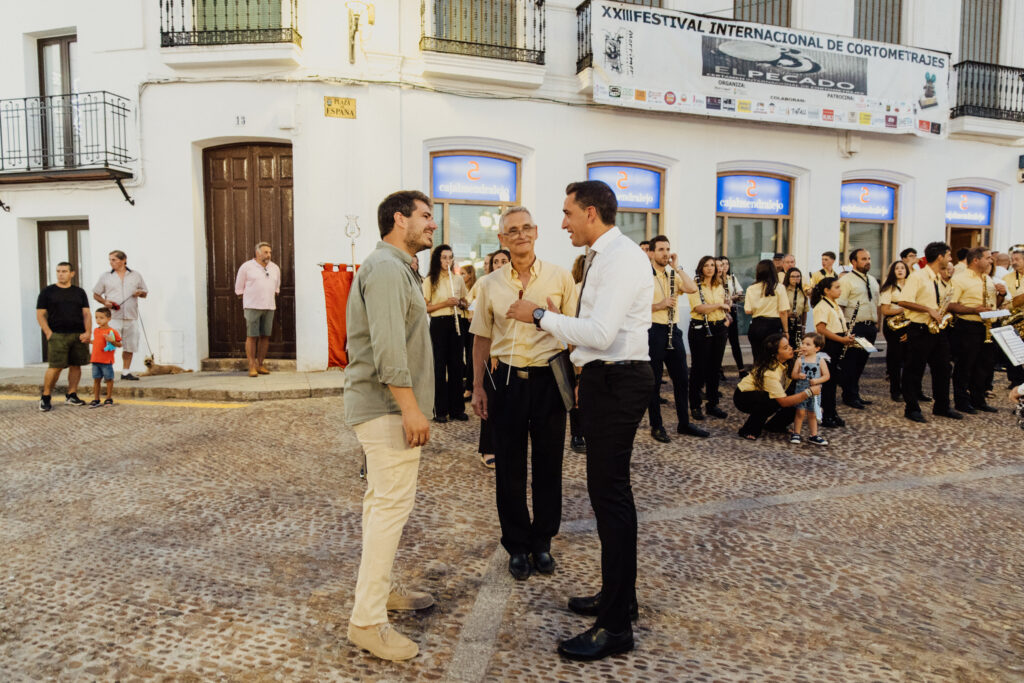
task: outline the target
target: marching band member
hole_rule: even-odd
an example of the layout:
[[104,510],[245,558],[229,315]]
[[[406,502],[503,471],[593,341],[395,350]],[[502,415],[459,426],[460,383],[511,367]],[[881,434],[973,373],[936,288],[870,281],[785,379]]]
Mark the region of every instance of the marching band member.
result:
[[994,282],[988,275],[992,267],[991,251],[984,247],[976,247],[969,250],[964,260],[967,266],[953,277],[953,295],[948,308],[957,316],[950,334],[950,343],[954,364],[952,376],[955,409],[972,415],[978,412],[999,412],[987,404],[986,397],[989,371],[994,360],[994,342],[986,343],[986,327],[978,313],[994,310],[1001,303]]
[[813,317],[816,332],[825,338],[824,352],[828,355],[827,364],[830,379],[822,386],[821,398],[822,418],[821,426],[829,428],[845,426],[845,421],[837,414],[836,399],[836,388],[844,347],[854,343],[854,338],[848,331],[844,316],[838,301],[841,294],[840,280],[834,278],[823,278],[812,293]]
[[[1010,256],[1011,262],[1011,270],[1004,276],[1003,280],[1007,290],[1004,305],[1010,309],[1011,313],[1022,310],[1024,306],[1024,247],[1011,248]],[[1007,370],[1007,377],[1011,384],[1016,385],[1024,384],[1024,366],[1014,366],[1010,360],[1006,358],[1005,363]]]
[[796,268],[792,268],[787,271],[785,280],[786,290],[786,295],[790,302],[788,329],[788,337],[792,348],[798,349],[802,342],[802,335],[806,325],[806,317],[810,309],[808,297],[805,291],[802,273]]
[[925,249],[926,265],[908,276],[897,304],[908,311],[907,316],[911,322],[907,327],[908,345],[902,380],[903,396],[906,404],[904,414],[906,418],[919,423],[927,422],[920,411],[919,399],[925,364],[930,366],[934,399],[933,414],[952,419],[962,419],[962,415],[951,408],[949,403],[950,357],[948,330],[942,330],[937,334],[931,334],[928,323],[940,324],[943,319],[942,308],[952,294],[942,277],[950,261],[950,246],[943,242],[928,243]]
[[[903,402],[901,384],[903,363],[905,358],[907,341],[907,332],[905,328],[906,312],[896,303],[899,299],[909,271],[904,261],[896,261],[891,264],[886,278],[880,289],[879,304],[883,318],[882,332],[886,341],[886,362],[891,398],[894,402]],[[892,329],[891,325],[903,325],[902,328]]]
[[739,341],[739,325],[738,308],[745,295],[744,291],[738,279],[731,272],[731,263],[727,256],[720,256],[717,260],[721,281],[726,292],[730,306],[731,324],[727,326],[728,341],[735,364],[741,378],[746,374],[741,347]]
[[435,386],[434,401],[434,422],[445,423],[450,419],[465,421],[469,418],[465,411],[462,386],[463,382],[462,354],[463,349],[460,311],[467,306],[465,298],[467,293],[463,279],[452,274],[453,252],[450,246],[443,244],[436,247],[432,252],[428,276],[423,283],[423,292],[430,320],[430,331],[433,350]]
[[789,367],[794,356],[794,351],[783,333],[773,333],[763,340],[762,349],[758,351],[756,361],[751,372],[740,381],[734,393],[734,403],[739,411],[749,416],[738,432],[740,437],[752,441],[756,440],[763,430],[779,433],[786,433],[795,416],[796,406],[806,399],[821,393],[821,385],[815,385],[800,393],[787,396],[786,389],[791,382]]
[[726,418],[728,414],[719,407],[719,382],[721,363],[727,339],[726,325],[726,314],[731,310],[731,303],[726,302],[725,291],[719,280],[717,265],[714,256],[704,256],[700,260],[695,271],[697,277],[696,292],[687,294],[691,311],[688,332],[688,338],[693,371],[689,389],[689,400],[692,419],[704,420],[701,408],[701,390],[705,392],[707,414],[717,418]]
[[758,356],[763,348],[763,342],[770,335],[777,332],[788,334],[788,321],[789,301],[785,294],[785,289],[779,281],[773,261],[765,259],[758,263],[755,270],[755,282],[746,290],[744,308],[745,312],[753,317],[747,333],[755,363],[759,360]]
[[822,268],[811,274],[811,288],[816,287],[819,282],[826,277],[838,277],[834,270],[834,265],[837,258],[835,252],[827,251],[822,254],[821,258]]
[[[870,274],[871,258],[869,251],[861,247],[851,251],[849,259],[852,270],[847,276],[839,279],[841,292],[837,302],[844,310],[844,319],[849,320],[850,330],[853,336],[861,337],[874,344],[877,338],[878,305],[880,288],[877,279]],[[842,366],[841,382],[843,394],[843,404],[858,409],[863,409],[870,401],[860,395],[860,378],[868,359],[868,352],[859,346],[851,346],[846,351]],[[856,313],[856,321],[852,318]]]

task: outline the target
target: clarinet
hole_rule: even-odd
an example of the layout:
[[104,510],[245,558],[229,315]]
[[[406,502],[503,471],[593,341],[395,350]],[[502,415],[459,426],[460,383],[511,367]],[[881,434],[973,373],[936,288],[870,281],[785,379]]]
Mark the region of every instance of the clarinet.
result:
[[[459,318],[459,308],[457,304],[453,309],[453,315],[457,336],[461,336],[461,332]],[[455,297],[452,274],[451,268],[448,267],[447,271],[450,288],[452,297]]]
[[[855,325],[861,302],[857,302],[850,320],[846,321],[844,316],[844,324],[846,331],[846,335],[848,336],[852,334],[853,326]],[[844,345],[840,355],[840,361],[844,358],[849,347],[849,345]]]
[[[710,328],[710,324],[707,313],[703,314],[703,319],[707,337],[712,337],[713,335]],[[697,286],[698,290],[699,297],[702,305],[707,305],[702,291],[702,282],[698,282]]]
[[[667,309],[668,321],[668,337],[667,350],[674,350],[673,341],[673,333],[675,325],[674,320],[675,310],[675,306],[673,305]],[[671,300],[674,296],[675,278],[675,270],[670,268],[669,273],[669,297]]]

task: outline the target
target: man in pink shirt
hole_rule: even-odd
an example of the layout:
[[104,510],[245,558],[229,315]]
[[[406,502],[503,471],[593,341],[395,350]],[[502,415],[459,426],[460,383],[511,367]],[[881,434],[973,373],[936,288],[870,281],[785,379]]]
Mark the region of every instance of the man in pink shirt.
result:
[[256,245],[255,258],[242,264],[236,277],[235,292],[242,300],[247,331],[246,346],[246,354],[249,365],[249,376],[254,377],[260,374],[270,374],[264,363],[269,346],[275,308],[275,297],[280,291],[281,275],[280,268],[270,260],[272,252],[270,244],[266,242],[261,242]]

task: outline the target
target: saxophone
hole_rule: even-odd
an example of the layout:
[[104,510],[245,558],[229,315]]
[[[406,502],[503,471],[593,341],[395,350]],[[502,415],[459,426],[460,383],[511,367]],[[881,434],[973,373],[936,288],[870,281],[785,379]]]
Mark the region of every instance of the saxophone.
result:
[[910,322],[902,311],[901,313],[887,317],[886,321],[886,325],[890,330],[897,331],[901,330],[908,326]]
[[953,287],[951,283],[947,288],[946,293],[942,299],[939,311],[940,320],[938,323],[933,319],[929,319],[928,324],[928,329],[931,334],[938,334],[947,328],[952,320],[953,316],[947,310],[953,294]]
[[[984,344],[993,344],[993,339],[991,331],[993,324],[993,319],[989,318],[990,319],[983,319],[983,323],[985,328],[985,335]],[[988,307],[988,281],[987,277],[983,275],[982,280],[983,295],[982,302],[983,307]]]

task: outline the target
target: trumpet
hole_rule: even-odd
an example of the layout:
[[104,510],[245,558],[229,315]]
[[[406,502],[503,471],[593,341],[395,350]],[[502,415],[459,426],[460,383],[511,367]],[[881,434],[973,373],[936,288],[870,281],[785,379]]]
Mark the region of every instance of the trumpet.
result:
[[953,318],[952,314],[947,310],[953,294],[953,288],[951,284],[947,288],[946,293],[942,299],[939,311],[940,321],[936,322],[933,318],[928,321],[928,329],[931,334],[938,334],[949,326]]

